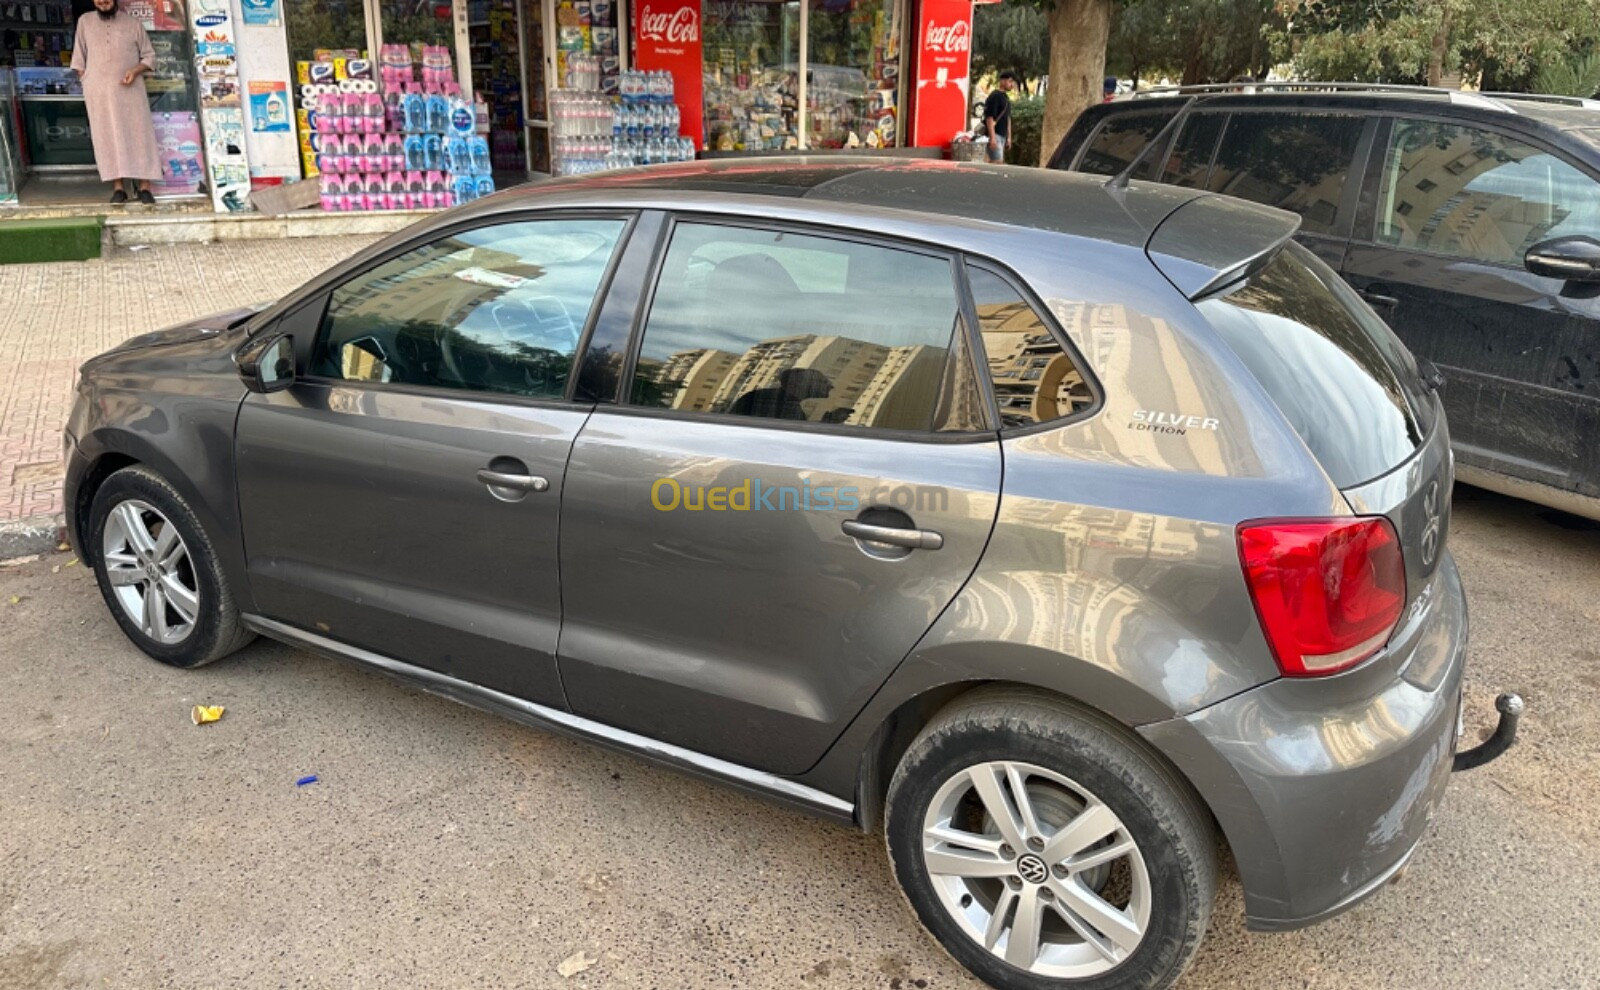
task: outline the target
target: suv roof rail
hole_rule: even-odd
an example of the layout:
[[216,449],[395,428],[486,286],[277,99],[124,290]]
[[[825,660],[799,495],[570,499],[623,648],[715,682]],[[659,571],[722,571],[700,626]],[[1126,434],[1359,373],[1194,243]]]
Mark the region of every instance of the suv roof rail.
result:
[[1399,84],[1313,81],[1240,81],[1227,83],[1153,87],[1118,99],[1124,99],[1215,94],[1258,94],[1276,92],[1385,93],[1438,96],[1459,103],[1466,103],[1513,113],[1513,109],[1499,101],[1506,99],[1570,103],[1600,107],[1600,101],[1583,102],[1580,98],[1511,93],[1482,93],[1446,88]]
[[1592,109],[1600,109],[1600,100],[1591,98],[1550,94],[1522,93],[1488,91],[1477,94],[1488,98],[1521,100]]

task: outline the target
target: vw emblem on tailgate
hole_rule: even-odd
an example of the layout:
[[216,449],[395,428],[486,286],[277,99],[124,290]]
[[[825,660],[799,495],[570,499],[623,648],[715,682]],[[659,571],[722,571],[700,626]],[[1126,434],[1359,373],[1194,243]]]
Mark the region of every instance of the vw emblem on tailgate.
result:
[[1439,547],[1441,523],[1438,501],[1439,487],[1437,479],[1429,483],[1423,498],[1424,524],[1420,542],[1423,567],[1433,566]]

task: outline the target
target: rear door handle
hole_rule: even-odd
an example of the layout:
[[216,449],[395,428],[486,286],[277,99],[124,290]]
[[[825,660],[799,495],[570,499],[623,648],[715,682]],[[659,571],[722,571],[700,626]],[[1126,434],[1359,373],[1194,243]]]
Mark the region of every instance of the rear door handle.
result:
[[1396,297],[1366,290],[1358,290],[1358,294],[1371,305],[1376,308],[1393,309],[1398,306],[1400,300]]
[[937,550],[943,547],[943,535],[934,531],[882,526],[849,519],[841,523],[842,532],[853,538],[913,549]]
[[548,490],[550,484],[546,478],[539,476],[502,473],[485,468],[477,471],[476,477],[479,482],[492,488],[499,488],[538,493]]

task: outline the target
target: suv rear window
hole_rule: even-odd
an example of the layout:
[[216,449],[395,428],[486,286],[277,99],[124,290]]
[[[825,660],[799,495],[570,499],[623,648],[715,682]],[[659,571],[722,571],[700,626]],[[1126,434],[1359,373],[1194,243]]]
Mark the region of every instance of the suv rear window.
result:
[[1389,329],[1366,309],[1342,280],[1304,248],[1291,242],[1263,269],[1235,290],[1198,302],[1198,308],[1254,374],[1337,486],[1343,490],[1387,473],[1410,457],[1432,426],[1434,402],[1418,380],[1415,363]]
[[[1174,110],[1165,112],[1123,113],[1111,115],[1102,123],[1086,147],[1077,167],[1077,171],[1110,176],[1120,174],[1146,147],[1175,114]],[[1130,178],[1147,180],[1154,178],[1154,156],[1147,156]]]

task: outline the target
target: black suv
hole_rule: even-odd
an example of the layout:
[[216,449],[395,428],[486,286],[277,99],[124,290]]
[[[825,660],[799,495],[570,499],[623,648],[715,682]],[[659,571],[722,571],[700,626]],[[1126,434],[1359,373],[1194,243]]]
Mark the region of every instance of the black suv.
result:
[[1093,106],[1080,117],[1051,158],[1050,168],[1114,175],[1137,163],[1130,177],[1223,193],[1296,212],[1303,219],[1298,239],[1338,271],[1380,313],[1415,354],[1438,368],[1461,480],[1600,520],[1600,361],[1600,102],[1409,88],[1253,86],[1249,92],[1194,88]]

